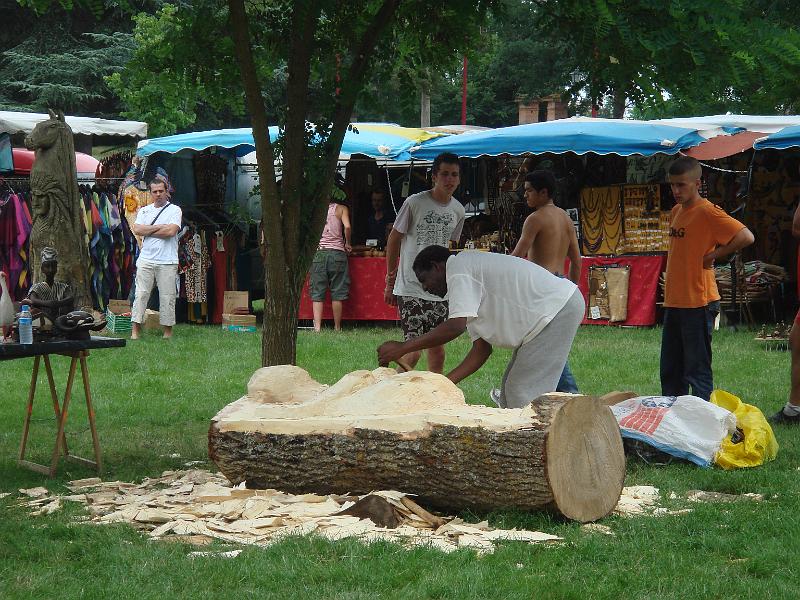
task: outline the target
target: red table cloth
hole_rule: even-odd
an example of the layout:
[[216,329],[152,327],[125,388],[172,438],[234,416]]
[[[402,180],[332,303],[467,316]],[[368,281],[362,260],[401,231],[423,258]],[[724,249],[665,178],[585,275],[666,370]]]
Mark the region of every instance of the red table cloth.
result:
[[[612,325],[651,326],[656,323],[656,304],[659,278],[666,265],[666,254],[660,255],[632,255],[613,257],[582,257],[582,263],[579,287],[588,306],[588,279],[589,267],[593,265],[609,265],[630,266],[629,287],[627,309],[627,320],[613,323]],[[584,318],[582,324],[605,325],[610,325],[608,319],[592,319]]]
[[[343,320],[371,320],[378,321],[399,319],[397,307],[387,305],[384,301],[384,294],[386,271],[386,259],[382,257],[349,257],[349,270],[351,282],[348,300],[343,302]],[[312,304],[309,293],[309,282],[307,276],[302,293],[298,315],[299,319],[313,319]],[[328,292],[324,305],[323,318],[329,320],[333,318],[330,302],[330,297]]]
[[[630,265],[630,271],[627,320],[614,325],[651,326],[656,323],[656,303],[659,277],[666,265],[666,255],[630,255],[615,257],[583,257],[579,287],[588,303],[588,272],[591,265]],[[386,270],[385,257],[350,257],[349,262],[351,282],[349,299],[343,303],[343,320],[399,320],[397,308],[386,305],[383,299]],[[312,304],[309,294],[307,277],[302,293],[298,319],[313,319]],[[325,301],[323,315],[324,319],[333,319],[328,295]],[[609,321],[602,319],[596,320],[584,319],[583,324],[608,325]]]

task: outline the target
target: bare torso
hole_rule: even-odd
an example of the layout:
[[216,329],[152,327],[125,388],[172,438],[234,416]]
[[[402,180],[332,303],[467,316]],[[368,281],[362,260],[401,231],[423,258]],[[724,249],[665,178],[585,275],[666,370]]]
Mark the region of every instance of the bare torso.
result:
[[565,259],[567,258],[572,233],[574,229],[572,221],[564,210],[552,204],[541,207],[528,217],[536,223],[538,232],[529,249],[527,255],[528,259],[555,274],[564,274]]

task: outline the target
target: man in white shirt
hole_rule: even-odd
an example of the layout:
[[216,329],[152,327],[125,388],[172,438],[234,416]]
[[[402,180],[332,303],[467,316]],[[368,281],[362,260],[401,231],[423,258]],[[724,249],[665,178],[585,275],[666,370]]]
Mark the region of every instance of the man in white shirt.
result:
[[176,282],[178,266],[178,233],[180,229],[182,217],[181,209],[170,202],[166,182],[159,177],[150,181],[149,188],[153,203],[140,209],[132,229],[133,233],[144,238],[137,262],[136,287],[132,312],[132,328],[131,339],[139,339],[147,305],[154,284],[158,287],[160,320],[163,330],[163,338],[172,337],[172,328],[175,323],[175,302],[177,293]]
[[446,376],[456,384],[479,369],[491,355],[493,346],[514,348],[514,353],[504,375],[500,392],[494,399],[502,408],[522,408],[543,394],[554,391],[569,353],[573,339],[584,314],[584,300],[576,285],[568,280],[560,278],[534,263],[517,257],[468,250],[452,257],[446,248],[431,245],[418,254],[413,267],[419,282],[425,290],[440,297],[449,296],[449,319],[425,335],[403,342],[387,341],[378,348],[379,364],[387,364],[407,353],[450,342],[466,330],[472,339],[472,348],[462,362]]
[[[464,224],[465,212],[463,205],[451,196],[460,183],[460,168],[457,155],[443,152],[434,160],[432,170],[433,189],[408,197],[398,212],[388,239],[386,248],[387,266],[385,302],[399,307],[401,325],[406,341],[423,335],[445,321],[448,313],[447,300],[425,291],[417,279],[412,266],[419,251],[430,245],[447,246],[449,241],[458,241]],[[445,358],[444,345],[427,347],[428,370],[442,374]],[[422,352],[416,351],[405,357],[405,363],[412,367],[418,362]]]

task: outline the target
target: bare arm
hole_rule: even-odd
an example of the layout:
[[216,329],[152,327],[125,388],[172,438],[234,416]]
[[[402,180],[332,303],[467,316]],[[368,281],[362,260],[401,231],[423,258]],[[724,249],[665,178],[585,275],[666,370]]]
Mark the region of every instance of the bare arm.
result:
[[475,372],[486,362],[492,353],[492,346],[481,337],[474,341],[471,349],[460,364],[447,374],[448,378],[455,383],[459,382]]
[[377,348],[379,364],[386,364],[399,358],[410,352],[443,345],[459,336],[466,330],[467,317],[457,317],[459,318],[448,319],[443,323],[425,334],[405,342],[387,341]]
[[578,284],[581,272],[581,264],[582,262],[579,245],[575,229],[570,222],[570,242],[568,250],[568,257],[570,261],[569,278],[573,283]]
[[178,225],[174,224],[146,225],[140,224],[135,224],[132,228],[133,233],[140,236],[145,237],[151,236],[165,239],[176,236],[180,228]]
[[709,269],[713,268],[714,260],[727,256],[747,246],[751,245],[754,241],[754,237],[752,233],[748,228],[744,227],[725,245],[717,247],[716,249],[704,256],[703,263],[704,268]]
[[387,304],[394,306],[397,302],[393,293],[393,289],[396,277],[398,267],[401,245],[404,235],[392,227],[387,240],[386,249],[386,265],[387,271],[384,298]]
[[535,213],[528,216],[524,222],[520,238],[511,254],[513,256],[524,258],[527,258],[529,251],[533,244],[538,233],[538,224],[534,218]]
[[349,210],[345,205],[340,205],[341,211],[340,218],[342,222],[344,231],[345,243],[345,249],[348,254],[352,251],[351,236],[351,224],[349,214]]

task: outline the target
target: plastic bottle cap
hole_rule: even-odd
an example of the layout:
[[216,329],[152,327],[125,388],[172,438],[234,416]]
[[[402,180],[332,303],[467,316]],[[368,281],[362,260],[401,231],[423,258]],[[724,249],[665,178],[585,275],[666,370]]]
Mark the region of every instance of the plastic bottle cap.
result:
[[21,306],[21,310],[24,311],[29,310],[29,305],[24,304]]

